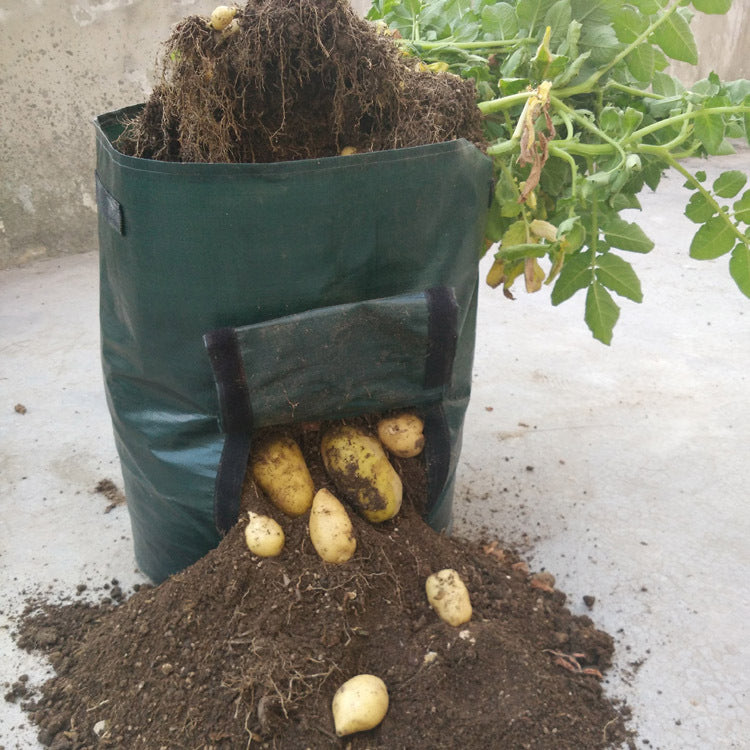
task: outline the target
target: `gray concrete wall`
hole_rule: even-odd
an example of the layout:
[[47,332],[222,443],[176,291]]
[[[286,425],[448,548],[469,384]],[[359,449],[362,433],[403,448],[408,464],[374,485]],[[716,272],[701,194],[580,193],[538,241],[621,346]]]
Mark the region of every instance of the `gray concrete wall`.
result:
[[204,12],[211,0],[76,0],[4,0],[0,14],[0,180],[0,267],[23,264],[41,256],[75,253],[96,248],[94,181],[94,135],[92,120],[95,115],[144,100],[151,86],[150,76],[159,44],[169,33],[170,25],[189,13]]
[[[5,0],[0,7],[0,151],[0,268],[22,265],[39,257],[82,252],[96,247],[95,206],[93,185],[94,141],[91,121],[95,115],[146,99],[160,42],[168,37],[171,25],[187,14],[208,14],[218,2],[209,0]],[[693,23],[703,51],[702,75],[714,68],[723,78],[750,77],[750,66],[743,52],[750,49],[750,0],[736,0],[729,17],[699,18]],[[369,4],[368,0],[355,0],[354,5],[362,13]],[[692,71],[681,67],[678,71],[687,78]]]

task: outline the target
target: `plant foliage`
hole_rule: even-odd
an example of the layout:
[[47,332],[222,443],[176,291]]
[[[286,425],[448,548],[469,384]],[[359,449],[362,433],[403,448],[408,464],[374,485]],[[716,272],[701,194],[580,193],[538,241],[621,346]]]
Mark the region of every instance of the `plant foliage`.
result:
[[495,165],[496,185],[486,235],[496,257],[487,279],[491,286],[501,286],[508,297],[515,281],[522,279],[529,292],[552,284],[551,302],[557,305],[580,291],[586,294],[585,319],[595,338],[609,344],[620,310],[612,294],[638,302],[642,299],[640,284],[626,254],[650,252],[654,245],[640,227],[619,215],[625,209],[641,208],[637,195],[646,187],[656,189],[666,169],[673,168],[683,175],[692,194],[684,213],[697,225],[689,255],[700,260],[729,255],[729,272],[743,293],[750,297],[750,190],[746,190],[747,176],[739,171],[726,171],[709,186],[704,173],[691,174],[680,161],[686,157],[733,153],[732,139],[750,138],[750,81],[722,82],[714,73],[688,89],[665,71],[672,59],[697,64],[698,52],[690,26],[693,9],[706,13],[726,13],[730,0],[375,0],[367,18],[387,25],[406,55],[413,55],[424,66],[475,80],[489,149]]

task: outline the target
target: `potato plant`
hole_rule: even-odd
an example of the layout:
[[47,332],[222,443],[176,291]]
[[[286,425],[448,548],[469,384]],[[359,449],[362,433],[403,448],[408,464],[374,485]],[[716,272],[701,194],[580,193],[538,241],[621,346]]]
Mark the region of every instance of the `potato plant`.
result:
[[681,162],[686,157],[733,153],[732,139],[750,139],[750,81],[723,82],[714,74],[688,88],[666,72],[671,59],[696,64],[699,56],[689,23],[694,10],[716,14],[727,13],[731,0],[375,0],[367,18],[385,24],[404,52],[429,69],[475,79],[496,179],[485,244],[496,256],[486,281],[512,298],[513,283],[521,279],[530,293],[549,285],[554,306],[585,290],[585,321],[596,338],[609,345],[620,310],[613,294],[639,303],[642,299],[641,284],[626,254],[651,252],[653,244],[640,227],[619,215],[624,209],[640,209],[639,194],[646,186],[655,190],[668,167],[679,171],[692,194],[684,213],[698,226],[688,252],[696,260],[729,256],[729,271],[741,292],[750,297],[750,190],[746,190],[747,174],[727,170],[709,185],[703,172],[691,173]]

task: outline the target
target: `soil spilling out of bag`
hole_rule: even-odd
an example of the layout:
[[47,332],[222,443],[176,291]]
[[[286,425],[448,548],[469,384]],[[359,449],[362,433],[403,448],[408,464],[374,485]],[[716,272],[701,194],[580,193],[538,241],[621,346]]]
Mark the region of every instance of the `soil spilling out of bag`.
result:
[[178,24],[164,48],[159,81],[141,113],[132,121],[117,145],[126,154],[160,160],[190,162],[271,162],[338,155],[344,147],[374,151],[442,142],[462,137],[479,144],[483,140],[474,84],[457,76],[421,69],[417,60],[403,55],[390,37],[354,13],[346,0],[251,0],[236,13],[234,23],[221,32],[212,28],[205,17],[191,15]]
[[[248,477],[242,505],[274,517],[285,528],[286,544],[279,558],[257,558],[246,549],[242,519],[212,553],[157,587],[140,590],[119,606],[74,604],[36,607],[25,619],[18,639],[22,646],[47,652],[57,673],[26,706],[45,744],[57,748],[195,748],[212,749],[258,747],[291,750],[342,748],[365,750],[524,748],[608,748],[629,742],[625,710],[617,708],[601,689],[601,676],[611,664],[613,640],[584,616],[573,616],[547,574],[533,576],[512,552],[439,535],[424,522],[418,509],[425,497],[425,476],[421,459],[396,459],[394,464],[404,480],[405,503],[397,518],[374,527],[352,512],[358,550],[347,564],[322,563],[310,541],[306,516],[290,520],[269,504]],[[345,680],[361,672],[379,675],[387,685],[391,704],[383,722],[373,730],[341,738],[336,737],[331,710],[332,695]],[[425,600],[426,576],[445,568],[456,569],[470,590],[474,616],[465,626],[453,627],[440,620]],[[316,486],[332,488],[319,459],[319,426],[311,425],[297,433]]]

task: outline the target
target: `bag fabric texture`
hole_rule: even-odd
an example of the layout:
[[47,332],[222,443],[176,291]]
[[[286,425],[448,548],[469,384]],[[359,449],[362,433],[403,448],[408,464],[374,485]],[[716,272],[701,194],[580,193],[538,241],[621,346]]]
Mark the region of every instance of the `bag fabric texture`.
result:
[[241,488],[255,429],[413,407],[425,420],[428,491],[427,520],[435,529],[448,531],[463,422],[470,393],[476,319],[477,267],[491,192],[491,160],[466,141],[336,157],[269,164],[202,164],[162,162],[125,156],[113,145],[136,106],[98,116],[95,121],[97,149],[96,180],[99,223],[101,352],[105,386],[133,532],[136,562],[155,583],[193,563],[212,549],[237,518]]

